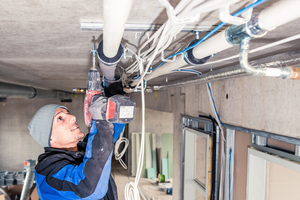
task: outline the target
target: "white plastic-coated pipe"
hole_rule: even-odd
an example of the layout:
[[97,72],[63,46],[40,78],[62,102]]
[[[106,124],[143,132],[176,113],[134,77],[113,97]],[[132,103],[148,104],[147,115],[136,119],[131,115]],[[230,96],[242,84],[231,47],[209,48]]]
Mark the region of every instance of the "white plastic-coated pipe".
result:
[[227,42],[226,37],[226,31],[223,31],[219,33],[205,41],[201,44],[197,46],[193,49],[193,55],[197,58],[204,58],[213,54],[220,52],[229,48],[233,46],[233,44]]
[[265,29],[263,30],[269,31],[274,29],[277,27],[292,21],[300,17],[300,13],[299,11],[300,5],[300,1],[298,0],[282,0],[277,3],[265,9],[259,14],[259,18],[258,20],[260,28]]
[[[201,44],[197,46],[193,49],[193,55],[197,58],[203,58],[232,47],[233,45],[227,42],[225,34],[226,34],[224,30],[216,35],[210,38]],[[182,58],[182,56],[178,56],[174,62],[168,63],[165,64],[155,70],[150,74],[145,76],[144,80],[150,80],[164,74],[172,73],[172,70],[177,69],[188,64]]]
[[109,58],[112,58],[117,55],[118,50],[121,43],[121,39],[122,39],[125,27],[132,5],[132,0],[104,0],[103,3],[103,51],[105,56]]
[[177,69],[178,69],[178,66],[182,66],[186,65],[186,62],[183,58],[182,60],[182,56],[178,56],[181,58],[176,58],[176,60],[174,62],[166,63],[162,66],[154,70],[150,74],[146,75],[144,79],[146,80],[150,80],[159,76],[162,74],[165,74],[172,73],[172,70]]
[[[294,20],[300,17],[299,7],[300,7],[300,0],[281,0],[281,1],[265,9],[260,13],[259,18],[259,26],[266,31],[271,30],[279,26]],[[200,59],[222,51],[234,46],[227,41],[226,36],[226,30],[223,31],[214,36],[213,36],[204,42],[200,44],[193,49],[193,54],[196,58]],[[171,63],[167,63],[155,70],[150,74],[145,76],[144,80],[150,80],[164,74],[172,73],[172,70],[180,68],[187,64],[183,61],[180,55],[180,58],[177,57],[175,61]]]

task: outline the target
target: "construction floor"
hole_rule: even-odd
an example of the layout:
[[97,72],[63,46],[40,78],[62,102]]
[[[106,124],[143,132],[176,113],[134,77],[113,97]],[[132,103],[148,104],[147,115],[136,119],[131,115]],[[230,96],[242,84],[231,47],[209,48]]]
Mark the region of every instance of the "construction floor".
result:
[[[160,186],[158,186],[156,182],[158,180],[154,179],[141,178],[138,185],[140,190],[143,194],[144,196],[143,200],[172,200],[172,195],[166,194],[165,189],[163,188],[169,187],[171,186],[172,180],[166,180],[171,182]],[[118,166],[114,165],[112,169],[112,177],[113,175],[115,181],[118,188],[118,194],[119,200],[125,200],[124,193],[125,187],[127,183],[135,181],[135,177],[130,176],[127,170],[126,170],[120,166]]]

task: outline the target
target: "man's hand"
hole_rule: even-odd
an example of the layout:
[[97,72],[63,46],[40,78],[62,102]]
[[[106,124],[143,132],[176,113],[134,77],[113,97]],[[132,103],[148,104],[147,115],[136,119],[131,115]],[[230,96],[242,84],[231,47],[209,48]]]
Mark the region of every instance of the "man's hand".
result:
[[92,99],[89,108],[90,114],[91,112],[92,119],[97,120],[106,120],[106,116],[107,102],[107,97],[105,97],[101,95],[94,95]]
[[92,116],[92,119],[97,120],[105,120],[112,123],[128,123],[132,121],[133,121],[135,112],[135,103],[131,98],[121,95],[115,95],[111,97],[108,98],[101,95],[96,95],[92,98],[89,110]]

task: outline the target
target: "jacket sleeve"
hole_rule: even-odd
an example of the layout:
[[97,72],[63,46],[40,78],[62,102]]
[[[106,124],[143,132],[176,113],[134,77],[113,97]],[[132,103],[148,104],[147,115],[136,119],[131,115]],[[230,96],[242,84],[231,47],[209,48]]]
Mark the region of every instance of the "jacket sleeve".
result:
[[[63,199],[100,199],[104,197],[108,190],[109,181],[111,169],[111,162],[113,147],[113,140],[114,124],[101,120],[98,121],[93,121],[89,135],[83,162],[77,165],[75,164],[67,164],[53,174],[46,177],[46,182],[44,181],[40,182],[38,179],[42,177],[36,177],[39,187],[39,193],[46,193],[46,199],[59,199],[57,195]],[[59,161],[63,163],[68,161]]]
[[114,123],[114,127],[113,142],[115,143],[117,139],[118,139],[120,135],[123,131],[125,127],[125,124],[123,123]]

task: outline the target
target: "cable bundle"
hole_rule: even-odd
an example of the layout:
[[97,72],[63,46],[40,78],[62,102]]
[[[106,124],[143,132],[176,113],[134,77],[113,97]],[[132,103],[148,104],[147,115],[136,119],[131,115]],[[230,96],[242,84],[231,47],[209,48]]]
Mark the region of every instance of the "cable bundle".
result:
[[[233,4],[239,0],[212,0],[208,1],[202,0],[181,0],[175,9],[170,4],[167,0],[158,0],[166,9],[168,19],[138,50],[137,57],[141,58],[145,64],[144,74],[141,74],[140,80],[137,85],[139,85],[144,76],[148,72],[151,67],[154,60],[160,56],[160,59],[164,62],[171,62],[175,60],[175,55],[172,60],[168,59],[165,59],[164,51],[170,46],[177,35],[187,24],[191,24],[197,22],[200,18],[201,14],[206,13],[217,10],[226,5]],[[129,75],[139,71],[139,66],[138,61],[136,61],[124,71]],[[145,48],[149,46],[149,48]]]

